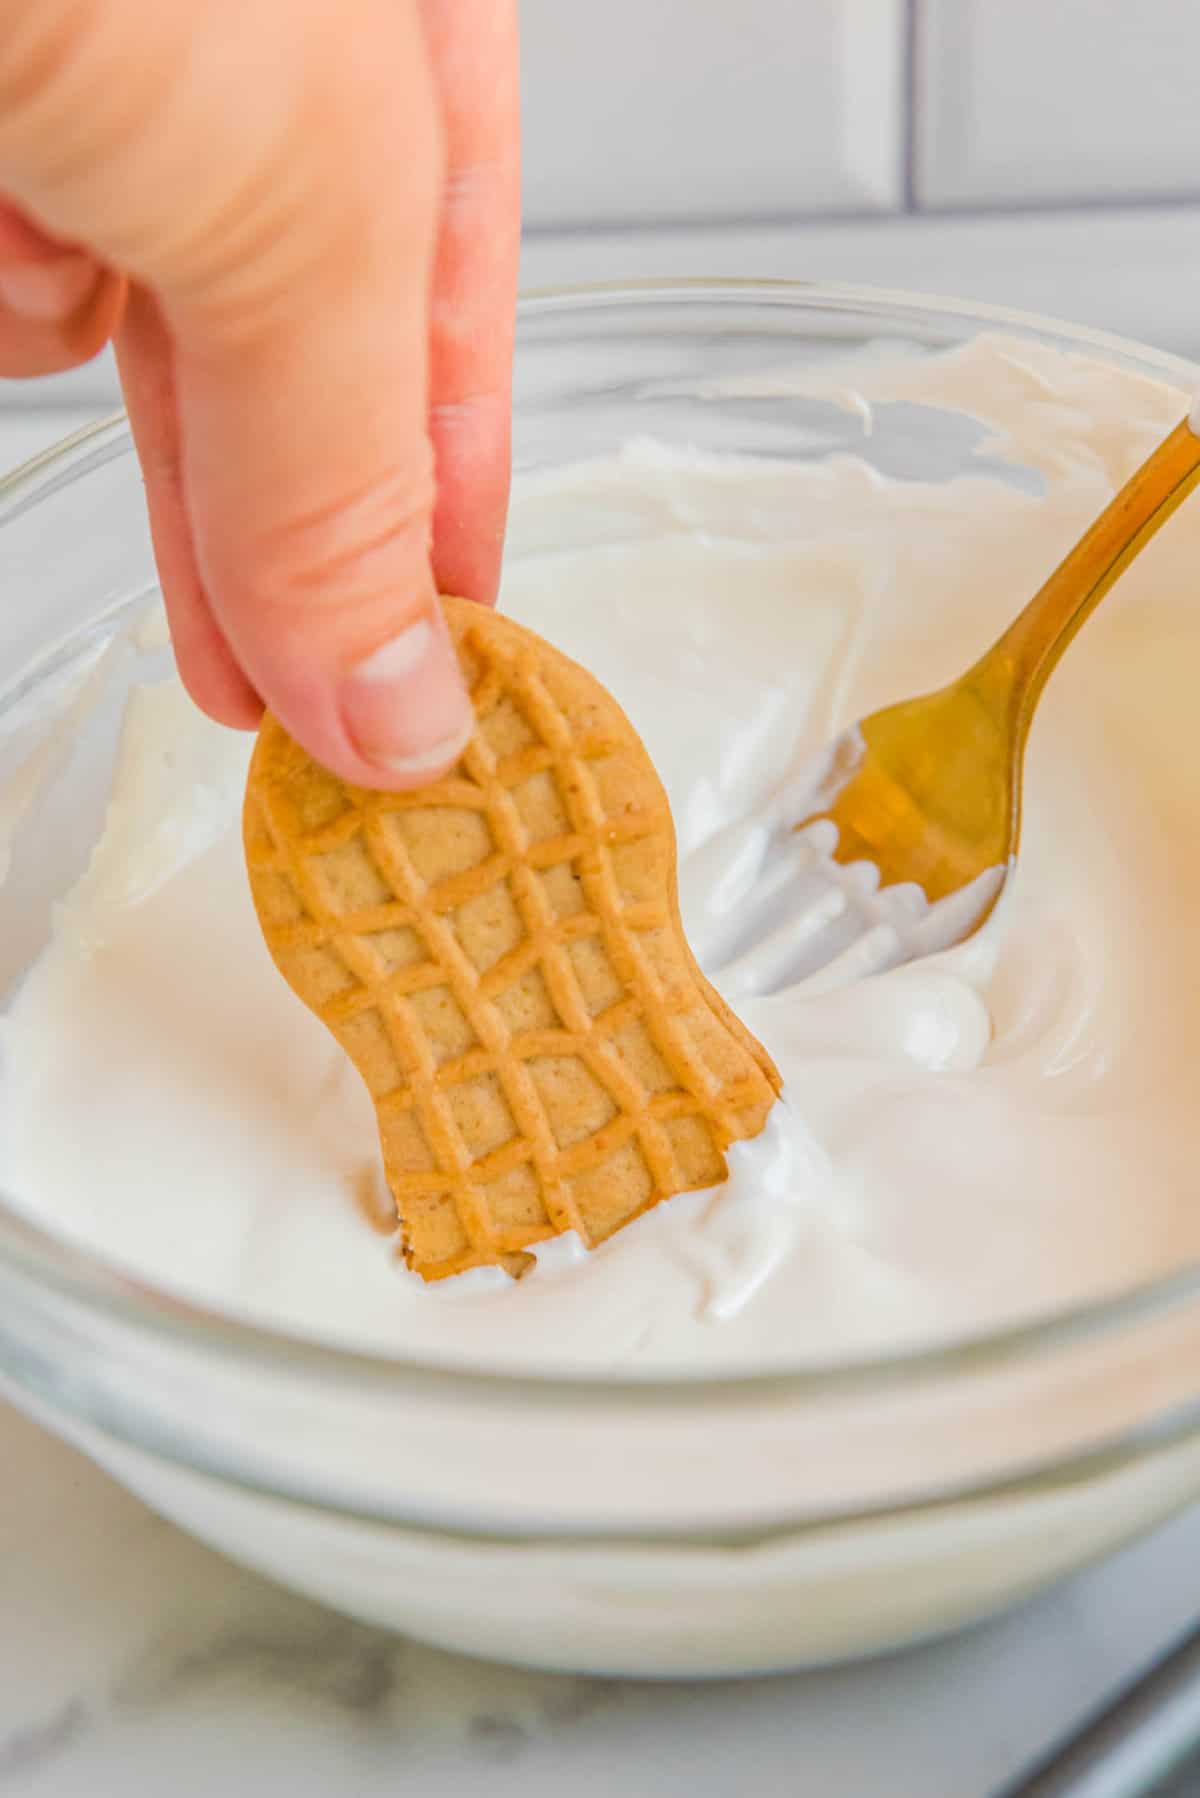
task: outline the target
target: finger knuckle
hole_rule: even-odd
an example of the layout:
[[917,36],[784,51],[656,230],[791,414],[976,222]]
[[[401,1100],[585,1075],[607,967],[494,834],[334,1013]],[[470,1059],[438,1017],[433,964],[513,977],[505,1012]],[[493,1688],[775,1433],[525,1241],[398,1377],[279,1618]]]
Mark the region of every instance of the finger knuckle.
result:
[[[369,614],[383,604],[394,610],[405,603],[402,571],[417,569],[428,554],[434,493],[431,459],[425,458],[419,467],[395,469],[354,488],[340,491],[257,532],[243,566],[250,569],[253,589],[249,602],[275,614],[311,616],[335,613],[348,624],[354,615]],[[413,579],[413,605],[424,603]]]

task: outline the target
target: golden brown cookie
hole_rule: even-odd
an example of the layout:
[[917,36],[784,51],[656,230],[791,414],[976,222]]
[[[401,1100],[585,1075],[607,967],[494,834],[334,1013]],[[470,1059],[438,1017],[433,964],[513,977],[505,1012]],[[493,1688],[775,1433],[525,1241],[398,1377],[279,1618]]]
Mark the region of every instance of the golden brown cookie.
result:
[[761,1131],[781,1081],[768,1056],[701,975],[684,937],[677,904],[675,836],[666,795],[642,743],[611,695],[585,671],[527,629],[465,600],[443,602],[478,716],[478,730],[448,777],[418,792],[384,793],[350,787],[315,764],[268,714],[250,766],[243,824],[252,895],[269,950],[288,984],[333,1032],[363,1077],[376,1105],[385,1171],[397,1206],[407,1263],[429,1280],[497,1262],[520,1273],[528,1245],[572,1229],[591,1247],[668,1196],[724,1180],[728,1145]]

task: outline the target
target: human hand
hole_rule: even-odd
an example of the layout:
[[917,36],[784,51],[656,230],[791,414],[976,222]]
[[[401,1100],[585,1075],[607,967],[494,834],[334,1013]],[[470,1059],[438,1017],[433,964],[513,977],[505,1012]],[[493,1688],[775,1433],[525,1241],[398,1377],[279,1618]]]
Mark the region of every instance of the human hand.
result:
[[470,728],[470,711],[435,598],[438,588],[488,602],[495,596],[508,487],[511,342],[519,227],[516,0],[7,0],[0,14],[0,234],[0,374],[40,374],[85,361],[113,336],[148,499],[154,543],[180,672],[198,704],[228,725],[254,725],[264,702],[319,761],[360,785],[414,785],[447,767]]

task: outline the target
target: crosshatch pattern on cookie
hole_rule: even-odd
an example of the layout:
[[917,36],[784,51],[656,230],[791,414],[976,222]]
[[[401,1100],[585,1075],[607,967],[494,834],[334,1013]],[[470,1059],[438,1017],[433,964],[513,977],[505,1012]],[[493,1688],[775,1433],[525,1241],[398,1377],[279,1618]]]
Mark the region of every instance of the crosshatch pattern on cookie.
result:
[[686,948],[675,909],[673,834],[665,795],[637,737],[611,698],[589,677],[519,626],[456,600],[446,607],[473,695],[478,730],[448,779],[410,795],[352,789],[321,770],[268,718],[247,793],[246,842],[252,889],[269,946],[284,976],[337,1037],[362,1074],[376,1104],[386,1173],[397,1203],[407,1260],[428,1279],[499,1261],[519,1272],[528,1245],[571,1229],[592,1246],[667,1196],[722,1180],[728,1144],[761,1130],[779,1081],[767,1057],[704,983]]

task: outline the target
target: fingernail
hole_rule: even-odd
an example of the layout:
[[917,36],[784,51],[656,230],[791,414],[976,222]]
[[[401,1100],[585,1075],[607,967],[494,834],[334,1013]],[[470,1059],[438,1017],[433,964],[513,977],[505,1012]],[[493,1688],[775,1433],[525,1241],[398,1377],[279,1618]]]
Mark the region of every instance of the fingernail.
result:
[[71,254],[48,260],[10,264],[0,269],[0,306],[26,320],[45,323],[64,322],[81,309],[97,285],[99,278],[98,266],[86,255]]
[[371,654],[350,673],[343,686],[342,709],[346,729],[361,756],[382,772],[403,782],[436,772],[459,756],[474,732],[474,716],[440,610],[419,619]]

